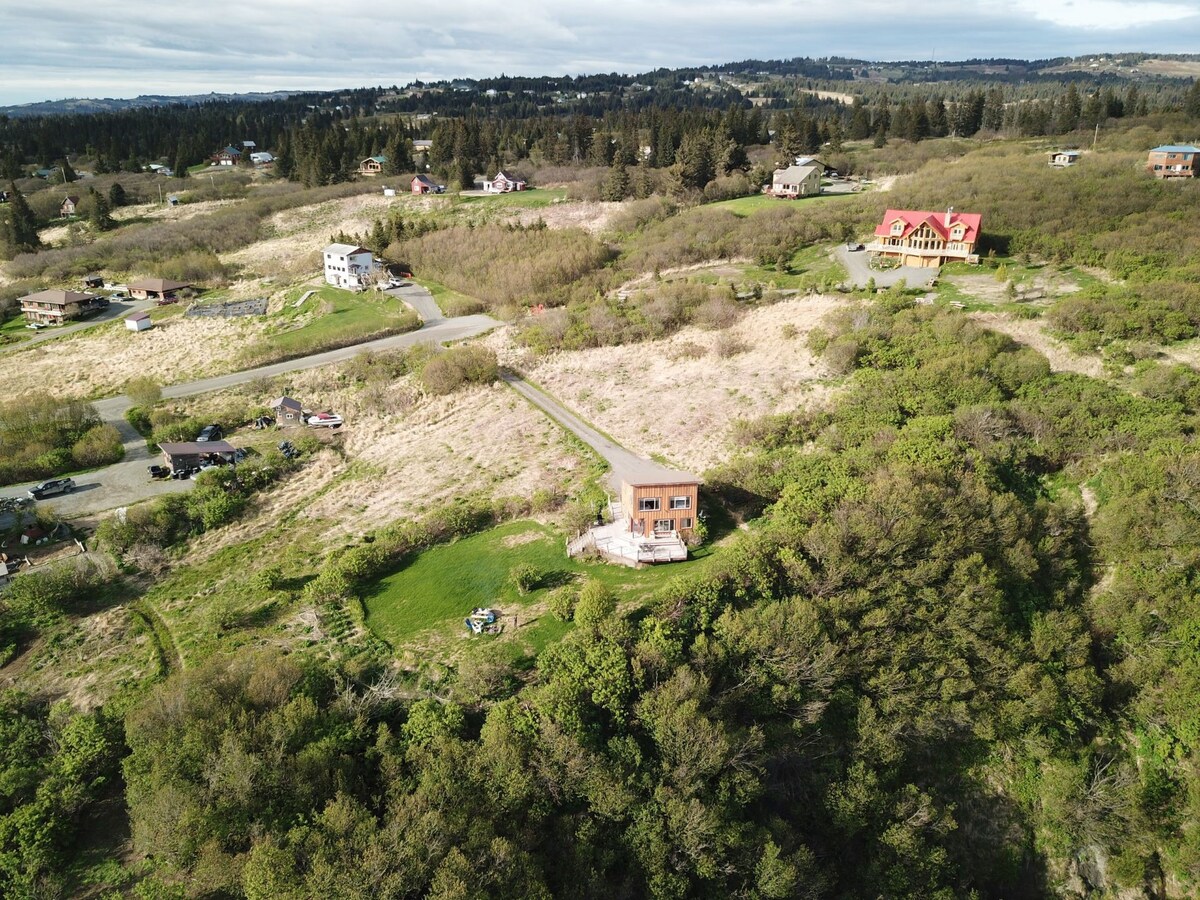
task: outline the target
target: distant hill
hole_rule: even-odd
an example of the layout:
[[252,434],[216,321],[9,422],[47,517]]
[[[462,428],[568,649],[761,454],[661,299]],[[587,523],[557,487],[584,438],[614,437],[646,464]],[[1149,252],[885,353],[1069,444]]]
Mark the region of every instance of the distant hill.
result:
[[192,105],[215,101],[233,101],[256,102],[285,99],[303,92],[297,91],[276,91],[272,92],[233,93],[215,93],[177,96],[161,95],[143,95],[130,99],[104,98],[76,98],[43,101],[9,106],[0,106],[0,114],[15,117],[46,115],[88,114],[118,111],[126,109],[154,107],[181,104]]

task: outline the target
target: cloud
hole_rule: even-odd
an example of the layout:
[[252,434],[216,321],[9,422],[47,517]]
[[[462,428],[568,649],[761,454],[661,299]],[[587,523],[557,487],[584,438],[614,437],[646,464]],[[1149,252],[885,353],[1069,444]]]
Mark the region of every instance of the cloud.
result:
[[512,0],[500,6],[483,0],[451,0],[389,15],[372,6],[360,17],[356,7],[314,0],[263,0],[216,6],[170,0],[112,0],[90,6],[76,0],[8,1],[0,9],[0,33],[22,37],[7,42],[0,64],[0,103],[79,96],[110,96],[288,89],[322,89],[501,74],[573,74],[616,71],[634,73],[656,68],[728,62],[748,58],[842,55],[879,59],[988,56],[1039,57],[1147,48],[1163,52],[1187,52],[1200,45],[1200,8],[1170,0],[1071,0],[1057,5],[1039,0],[935,0],[906,4],[898,17],[895,0],[688,0],[581,2],[554,0]]

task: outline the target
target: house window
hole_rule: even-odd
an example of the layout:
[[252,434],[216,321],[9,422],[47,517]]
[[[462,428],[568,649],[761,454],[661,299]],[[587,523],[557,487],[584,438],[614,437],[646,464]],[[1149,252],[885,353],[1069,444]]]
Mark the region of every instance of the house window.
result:
[[665,532],[674,531],[675,520],[671,519],[654,520],[654,532]]
[[679,521],[679,526],[680,530],[689,529],[693,528],[693,520],[690,518],[681,518]]
[[653,497],[651,498],[640,498],[638,502],[638,511],[658,511],[661,507],[661,498]]
[[903,224],[901,221],[897,221],[892,224],[891,229],[892,233],[897,235],[902,233],[903,229]]
[[681,509],[690,509],[691,507],[690,496],[678,496],[670,498],[670,509],[674,510]]

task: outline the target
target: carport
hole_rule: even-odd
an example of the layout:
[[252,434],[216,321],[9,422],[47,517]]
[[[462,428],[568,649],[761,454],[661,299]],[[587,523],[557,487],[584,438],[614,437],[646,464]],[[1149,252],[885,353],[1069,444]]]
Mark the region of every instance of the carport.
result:
[[164,463],[172,472],[198,467],[206,462],[223,463],[233,463],[237,449],[225,441],[219,441],[163,443],[158,445],[164,456]]

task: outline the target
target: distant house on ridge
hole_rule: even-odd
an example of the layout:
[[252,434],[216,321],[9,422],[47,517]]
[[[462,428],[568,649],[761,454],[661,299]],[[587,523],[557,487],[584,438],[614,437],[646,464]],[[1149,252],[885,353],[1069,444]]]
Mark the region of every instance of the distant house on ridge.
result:
[[242,158],[242,151],[231,146],[228,146],[212,156],[210,164],[214,166],[233,166],[239,164]]
[[774,171],[771,186],[769,192],[772,196],[789,199],[818,195],[821,191],[821,178],[824,168],[818,164],[811,165],[795,165]]
[[362,160],[358,169],[358,174],[365,176],[375,176],[381,174],[387,161],[386,155],[376,155]]
[[500,193],[526,190],[527,184],[525,180],[511,173],[502,170],[492,179],[484,181],[483,190],[489,193]]
[[1200,147],[1192,145],[1163,145],[1152,149],[1149,153],[1146,169],[1157,178],[1195,177],[1198,169],[1197,160],[1200,155]]

